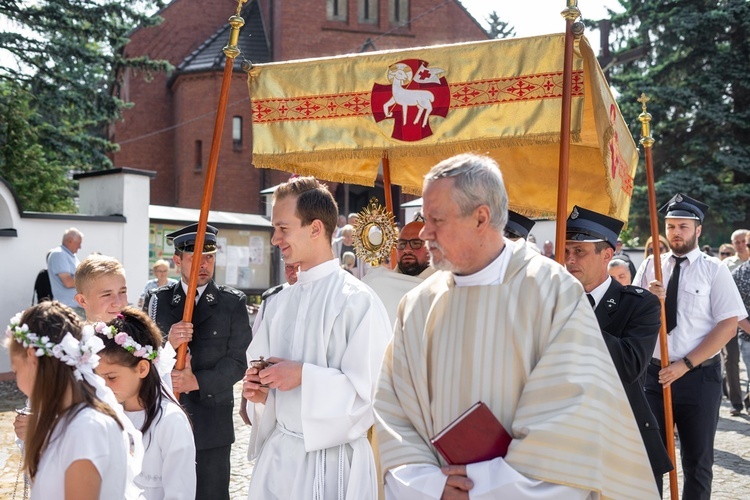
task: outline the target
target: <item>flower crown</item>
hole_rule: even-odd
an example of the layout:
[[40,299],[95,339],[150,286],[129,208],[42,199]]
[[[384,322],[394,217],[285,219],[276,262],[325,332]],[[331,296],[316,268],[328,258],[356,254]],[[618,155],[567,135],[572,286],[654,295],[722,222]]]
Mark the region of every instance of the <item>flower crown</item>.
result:
[[28,325],[21,323],[21,312],[11,318],[10,323],[6,329],[6,335],[27,348],[33,348],[37,357],[54,357],[68,365],[75,367],[74,373],[77,379],[81,380],[81,370],[91,371],[98,365],[99,357],[96,353],[103,349],[103,342],[94,335],[94,330],[89,326],[84,326],[82,330],[82,337],[80,341],[68,331],[59,343],[52,342],[48,336],[42,336],[30,331]]
[[155,349],[149,345],[143,346],[137,342],[125,332],[118,332],[115,326],[106,324],[102,322],[97,322],[93,324],[94,331],[98,334],[106,336],[109,339],[114,339],[115,343],[123,348],[134,356],[151,361],[157,362],[161,352],[161,348]]

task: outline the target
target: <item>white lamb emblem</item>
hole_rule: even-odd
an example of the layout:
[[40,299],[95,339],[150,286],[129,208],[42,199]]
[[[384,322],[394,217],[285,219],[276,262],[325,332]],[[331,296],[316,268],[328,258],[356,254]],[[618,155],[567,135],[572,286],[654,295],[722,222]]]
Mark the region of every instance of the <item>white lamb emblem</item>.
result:
[[[413,124],[417,124],[424,113],[422,121],[422,127],[426,126],[433,107],[434,96],[432,92],[426,90],[406,89],[405,87],[409,85],[413,78],[413,71],[407,64],[401,63],[396,63],[389,67],[387,76],[388,80],[392,82],[392,98],[386,102],[383,108],[386,117],[392,117],[392,107],[398,104],[402,107],[402,117],[403,125],[406,125],[406,120],[408,107],[415,106],[418,108],[417,114],[414,120]],[[436,68],[430,68],[431,73],[436,74],[444,73],[443,70]]]

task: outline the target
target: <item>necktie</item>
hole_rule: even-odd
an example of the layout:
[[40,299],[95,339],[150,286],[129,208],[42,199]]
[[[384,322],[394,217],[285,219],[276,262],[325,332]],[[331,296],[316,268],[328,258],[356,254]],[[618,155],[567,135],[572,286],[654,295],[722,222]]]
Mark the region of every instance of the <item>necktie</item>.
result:
[[595,301],[592,295],[587,293],[586,295],[591,306],[593,309],[595,306]]
[[671,256],[675,261],[675,266],[667,286],[665,305],[665,309],[667,325],[667,333],[671,332],[676,327],[677,317],[677,297],[679,282],[681,265],[688,257],[679,257]]

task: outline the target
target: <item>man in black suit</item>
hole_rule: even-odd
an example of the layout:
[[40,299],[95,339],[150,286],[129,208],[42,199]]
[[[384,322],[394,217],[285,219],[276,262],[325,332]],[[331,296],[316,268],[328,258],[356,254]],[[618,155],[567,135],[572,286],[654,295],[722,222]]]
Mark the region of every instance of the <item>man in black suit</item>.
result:
[[613,257],[618,235],[624,224],[619,220],[576,206],[568,217],[565,253],[566,269],[580,281],[594,310],[604,339],[623,385],[640,430],[656,479],[674,468],[662,441],[657,421],[648,404],[641,381],[651,359],[658,336],[661,319],[661,306],[657,297],[642,288],[630,285],[625,287],[611,278],[608,272],[608,264]]
[[229,500],[230,458],[231,445],[234,441],[233,408],[233,385],[243,377],[246,367],[246,351],[252,337],[245,294],[231,287],[215,284],[214,279],[217,228],[207,226],[197,284],[196,303],[191,323],[182,321],[188,281],[190,276],[197,228],[195,223],[168,235],[175,247],[174,262],[181,269],[182,281],[150,291],[143,306],[175,349],[182,343],[188,343],[190,351],[185,369],[172,371],[172,380],[175,392],[181,393],[180,400],[191,418],[196,446],[196,470],[197,480],[196,499]]

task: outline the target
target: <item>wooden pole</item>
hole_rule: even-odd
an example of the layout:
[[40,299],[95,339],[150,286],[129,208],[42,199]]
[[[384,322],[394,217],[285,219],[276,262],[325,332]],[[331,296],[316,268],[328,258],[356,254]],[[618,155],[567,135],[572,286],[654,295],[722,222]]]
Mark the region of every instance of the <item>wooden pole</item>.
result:
[[[215,179],[228,99],[234,60],[240,53],[238,46],[240,28],[244,25],[244,21],[240,14],[242,6],[247,0],[238,0],[236,13],[228,19],[231,27],[229,44],[223,49],[226,59],[214,129],[203,193],[189,281],[182,321],[187,322],[191,321],[194,309],[198,275],[200,268],[208,216]],[[182,370],[186,366],[187,344],[183,344],[178,347],[175,369]],[[180,394],[176,393],[177,398]]]
[[[389,159],[383,156],[382,161],[383,175],[384,193],[386,210],[395,215],[393,209],[392,191],[391,187]],[[391,259],[389,267],[391,269],[395,268],[397,258],[395,246],[391,249]]]
[[[647,179],[649,211],[650,215],[650,227],[652,238],[654,272],[656,280],[663,282],[660,253],[660,242],[656,203],[655,185],[653,169],[652,147],[655,142],[651,135],[650,126],[651,116],[646,110],[646,103],[650,100],[643,92],[638,100],[642,105],[642,112],[639,116],[642,126],[642,137],[639,142],[644,148]],[[673,430],[674,424],[672,402],[671,386],[663,387],[664,417],[664,432],[666,436],[667,450],[674,467],[669,473],[671,499],[675,500],[679,499],[677,476],[674,434]],[[665,301],[661,298],[661,325],[659,335],[659,342],[662,368],[669,366],[669,359],[666,323]]]
[[569,166],[571,121],[572,75],[574,42],[573,23],[580,15],[580,11],[577,6],[577,0],[568,0],[566,9],[561,13],[566,22],[564,53],[563,84],[561,119],[557,204],[555,249],[556,261],[564,266],[565,254],[566,227],[568,196]]

